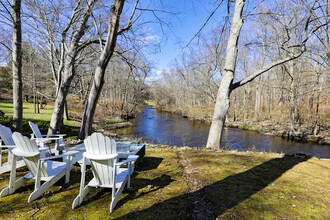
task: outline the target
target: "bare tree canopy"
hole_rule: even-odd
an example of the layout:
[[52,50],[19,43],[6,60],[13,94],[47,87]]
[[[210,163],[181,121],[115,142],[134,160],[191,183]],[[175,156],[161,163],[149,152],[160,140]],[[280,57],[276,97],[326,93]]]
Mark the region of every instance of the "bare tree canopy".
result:
[[14,128],[20,131],[22,122],[22,97],[27,101],[33,97],[37,113],[43,102],[48,101],[54,108],[50,123],[49,134],[59,132],[63,124],[70,118],[81,122],[79,138],[83,139],[93,131],[93,123],[107,120],[134,117],[146,99],[153,99],[157,107],[165,110],[180,109],[184,115],[195,114],[195,118],[211,122],[207,147],[217,148],[221,146],[221,136],[226,120],[245,123],[261,120],[279,120],[283,114],[288,127],[288,133],[294,134],[305,127],[310,132],[317,134],[328,127],[328,84],[330,48],[329,31],[329,0],[268,1],[264,0],[254,1],[239,0],[231,1],[187,1],[177,2],[157,0],[143,1],[136,0],[132,1],[116,0],[111,1],[93,0],[62,1],[46,0],[27,0],[10,2],[6,0],[0,2],[0,41],[1,61],[0,78],[6,78],[2,83],[4,88],[14,95]]

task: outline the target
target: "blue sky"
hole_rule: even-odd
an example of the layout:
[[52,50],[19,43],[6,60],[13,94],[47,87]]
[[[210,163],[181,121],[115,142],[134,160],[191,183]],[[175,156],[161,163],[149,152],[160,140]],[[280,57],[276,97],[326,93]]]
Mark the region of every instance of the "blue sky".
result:
[[[156,75],[161,69],[170,70],[175,58],[177,58],[182,51],[184,47],[193,37],[203,25],[212,12],[217,6],[221,0],[152,0],[152,5],[150,5],[149,9],[155,9],[169,12],[171,13],[156,12],[157,16],[165,22],[169,24],[164,26],[163,25],[165,36],[163,36],[160,25],[158,22],[151,23],[146,25],[145,28],[150,31],[149,37],[161,43],[156,53],[149,54],[148,58],[153,60],[155,63],[153,71]],[[221,6],[207,24],[203,31],[204,32],[216,27],[220,23],[222,23],[226,9],[227,1],[224,1]],[[150,12],[146,12],[143,16],[143,20],[156,21],[155,16]],[[136,1],[128,1],[125,6],[127,7],[127,11],[129,14],[132,6],[131,4]],[[149,1],[140,1],[141,4],[149,4]],[[196,43],[198,39],[197,38],[191,43]]]
[[[169,24],[168,26],[163,26],[165,34],[164,38],[163,36],[160,24],[157,22],[152,24],[148,24],[148,28],[150,28],[150,33],[156,40],[161,41],[161,46],[156,54],[149,55],[149,57],[155,61],[155,65],[154,74],[162,70],[170,70],[175,58],[177,58],[184,49],[185,45],[190,41],[203,25],[217,5],[220,1],[210,0],[201,1],[195,0],[164,0],[162,7],[157,0],[157,3],[151,7],[154,8],[163,8],[162,10],[173,12],[176,15],[158,12],[156,15]],[[204,33],[218,26],[223,20],[226,13],[226,7],[227,1],[224,2],[217,10],[203,30]],[[155,20],[155,18],[151,12],[145,15],[145,19]],[[198,39],[197,38],[191,43],[196,43]]]

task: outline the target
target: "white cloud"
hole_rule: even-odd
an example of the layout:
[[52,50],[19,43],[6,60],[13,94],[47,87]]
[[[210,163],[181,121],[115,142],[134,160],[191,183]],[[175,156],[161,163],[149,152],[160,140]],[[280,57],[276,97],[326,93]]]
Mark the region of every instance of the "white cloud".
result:
[[160,42],[159,37],[157,35],[148,33],[145,37],[141,39],[145,44],[156,44]]
[[156,71],[150,75],[146,77],[146,83],[150,83],[151,84],[153,82],[158,80],[162,78],[164,70],[158,70]]

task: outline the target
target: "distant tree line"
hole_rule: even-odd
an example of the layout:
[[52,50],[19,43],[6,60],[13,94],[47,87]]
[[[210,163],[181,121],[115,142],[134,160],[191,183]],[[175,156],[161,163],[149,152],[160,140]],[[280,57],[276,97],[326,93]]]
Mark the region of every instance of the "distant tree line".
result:
[[[153,95],[159,106],[167,110],[177,106],[184,112],[194,108],[196,119],[204,114],[204,119],[212,121],[207,146],[214,148],[219,148],[224,122],[230,112],[231,120],[244,122],[268,120],[289,123],[289,132],[292,134],[300,130],[301,126],[308,126],[309,133],[318,134],[321,128],[325,131],[329,126],[329,69],[330,65],[329,40],[329,0],[319,1],[264,1],[251,4],[244,10],[246,2],[242,0],[236,0],[234,4],[228,3],[228,15],[223,24],[210,32],[200,36],[197,44],[190,45],[190,52],[182,54],[181,58],[177,59],[176,67],[169,71],[163,71],[162,79],[155,83],[153,90]],[[228,17],[233,17],[230,23]],[[230,5],[234,6],[232,11]]]

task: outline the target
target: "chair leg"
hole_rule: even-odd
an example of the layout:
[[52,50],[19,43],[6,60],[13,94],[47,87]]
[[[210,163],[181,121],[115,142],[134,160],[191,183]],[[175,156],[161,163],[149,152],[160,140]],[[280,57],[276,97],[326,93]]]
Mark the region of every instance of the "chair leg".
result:
[[130,188],[130,177],[132,170],[132,162],[129,162],[128,165],[128,177],[126,178],[128,178],[127,182],[127,186],[125,187]]
[[127,178],[126,178],[122,185],[121,184],[120,188],[118,188],[115,194],[112,198],[112,200],[110,206],[110,214],[112,213],[118,201],[120,196],[122,193],[123,189],[124,189],[127,182]]
[[3,197],[11,194],[14,193],[17,188],[24,184],[24,177],[19,179],[16,182],[16,162],[17,156],[15,155],[11,155],[11,161],[10,159],[11,169],[10,178],[9,182],[9,186],[3,189],[0,194],[0,197]]
[[61,171],[63,172],[55,176],[51,179],[45,182],[39,187],[34,190],[30,195],[28,199],[28,201],[29,203],[33,201],[39,197],[48,189],[53,185],[65,175],[65,171]]
[[79,194],[74,200],[72,205],[72,209],[74,209],[78,206],[80,206],[83,201],[83,200],[88,193],[89,191],[89,186],[85,186],[83,190],[82,189],[82,194]]
[[65,184],[69,183],[70,177],[70,173],[71,167],[70,162],[71,164],[71,156],[68,156],[67,159],[67,163],[65,171],[66,172],[65,175]]
[[89,185],[85,186],[85,182],[86,166],[86,159],[87,158],[83,157],[83,164],[81,170],[81,180],[79,194],[75,199],[72,205],[72,209],[73,209],[81,204],[84,198],[87,194],[89,191]]
[[3,197],[13,194],[16,190],[17,189],[23,185],[29,180],[23,177],[15,181],[15,183],[11,186],[13,187],[8,186],[3,189],[0,193],[0,197]]

